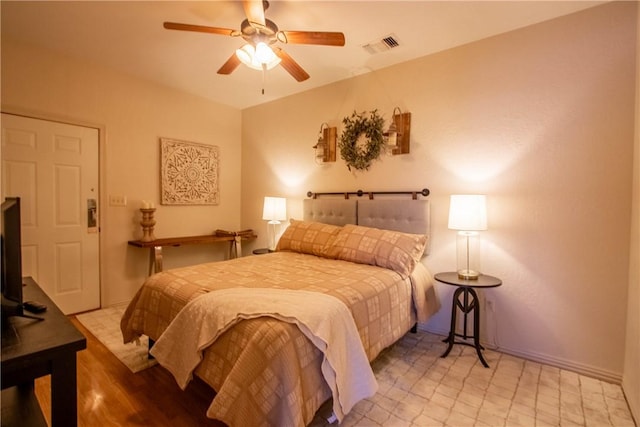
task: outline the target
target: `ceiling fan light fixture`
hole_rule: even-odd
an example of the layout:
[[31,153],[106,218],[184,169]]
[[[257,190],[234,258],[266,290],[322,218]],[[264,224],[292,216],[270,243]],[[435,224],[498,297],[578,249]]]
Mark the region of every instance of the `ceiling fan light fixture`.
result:
[[[275,54],[270,47],[263,43],[259,43],[257,45],[263,44],[271,54],[271,56],[267,56],[267,61],[262,63],[259,59],[259,49],[254,48],[251,44],[246,44],[236,50],[236,55],[240,60],[244,64],[250,68],[257,70],[263,70],[263,67],[269,70],[280,64],[281,60]],[[267,51],[266,55],[269,55]]]
[[297,81],[302,82],[308,79],[309,75],[293,58],[280,48],[273,45],[277,42],[288,44],[329,46],[345,46],[345,35],[340,32],[312,31],[280,31],[274,22],[265,18],[264,14],[270,2],[258,0],[242,0],[246,18],[241,22],[239,30],[227,28],[169,22],[164,22],[164,28],[172,30],[190,31],[236,37],[240,37],[246,41],[245,45],[236,50],[218,70],[218,74],[226,75],[230,74],[242,63],[251,68],[262,71],[269,70],[279,65]]
[[259,42],[256,46],[255,51],[255,57],[259,63],[264,64],[268,64],[272,62],[277,58],[275,54],[271,48],[267,44],[263,42]]
[[250,44],[246,44],[236,50],[236,55],[244,65],[251,66],[255,51],[253,47]]

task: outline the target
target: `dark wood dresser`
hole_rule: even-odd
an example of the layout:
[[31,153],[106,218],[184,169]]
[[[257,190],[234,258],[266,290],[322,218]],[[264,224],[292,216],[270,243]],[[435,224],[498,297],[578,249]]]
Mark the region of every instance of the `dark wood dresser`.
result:
[[46,305],[48,310],[36,315],[44,320],[37,320],[19,317],[10,317],[2,320],[1,373],[2,403],[1,426],[32,426],[47,425],[34,393],[34,379],[42,376],[51,375],[51,421],[53,427],[77,427],[77,397],[76,352],[86,348],[86,339],[37,284],[31,277],[24,278],[23,301],[35,300]]

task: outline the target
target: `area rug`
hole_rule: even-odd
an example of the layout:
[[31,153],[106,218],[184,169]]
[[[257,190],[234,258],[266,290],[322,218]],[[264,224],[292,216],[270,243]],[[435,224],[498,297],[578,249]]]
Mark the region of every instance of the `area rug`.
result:
[[145,336],[141,337],[139,344],[133,343],[124,344],[120,327],[120,322],[127,305],[119,305],[90,312],[77,315],[76,318],[83,325],[102,343],[122,362],[134,373],[148,368],[157,364],[157,361],[148,359],[147,355],[148,345],[148,338]]

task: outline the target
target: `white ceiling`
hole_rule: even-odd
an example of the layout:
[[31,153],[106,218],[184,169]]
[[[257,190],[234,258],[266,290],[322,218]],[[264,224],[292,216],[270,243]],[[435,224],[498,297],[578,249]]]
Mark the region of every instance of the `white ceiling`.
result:
[[[240,1],[50,1],[38,2],[1,0],[1,40],[13,40],[55,50],[198,95],[241,109],[307,90],[453,47],[604,3],[599,1],[328,1],[273,0],[265,15],[283,30],[338,31],[345,33],[346,45],[342,47],[299,45],[280,45],[312,76],[302,83],[296,82],[281,66],[267,72],[262,96],[263,73],[241,65],[230,75],[217,75],[216,71],[242,43],[242,38],[163,29],[162,23],[166,21],[238,29],[245,16]],[[392,33],[400,43],[398,48],[373,55],[366,52],[361,46],[380,39]]]

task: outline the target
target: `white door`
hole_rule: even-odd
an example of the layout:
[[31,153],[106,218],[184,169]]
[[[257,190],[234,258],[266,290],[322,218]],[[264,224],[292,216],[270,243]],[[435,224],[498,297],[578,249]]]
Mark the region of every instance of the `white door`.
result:
[[97,129],[17,116],[2,113],[2,196],[21,196],[23,276],[32,276],[62,311],[67,314],[100,308],[99,256],[99,230],[97,221],[99,146]]

